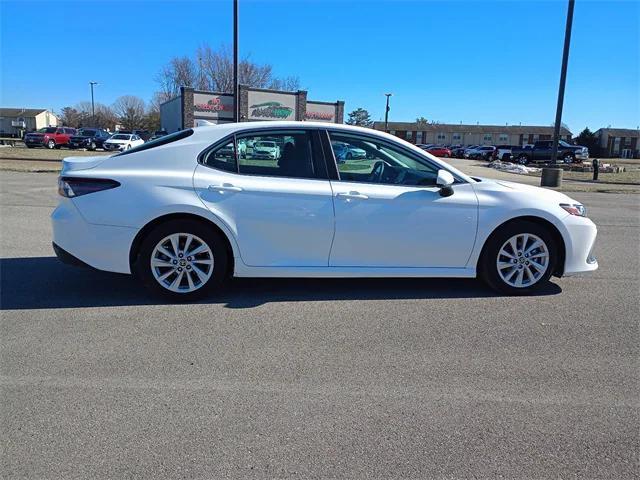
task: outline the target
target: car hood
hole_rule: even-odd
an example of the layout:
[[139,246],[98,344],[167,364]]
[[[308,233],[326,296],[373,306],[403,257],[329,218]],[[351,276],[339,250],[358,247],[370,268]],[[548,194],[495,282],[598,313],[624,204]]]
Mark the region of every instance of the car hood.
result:
[[473,177],[481,181],[474,184],[474,188],[478,193],[483,192],[489,193],[494,192],[524,199],[531,200],[537,204],[550,202],[556,205],[560,203],[581,203],[562,193],[554,190],[515,182],[479,177]]

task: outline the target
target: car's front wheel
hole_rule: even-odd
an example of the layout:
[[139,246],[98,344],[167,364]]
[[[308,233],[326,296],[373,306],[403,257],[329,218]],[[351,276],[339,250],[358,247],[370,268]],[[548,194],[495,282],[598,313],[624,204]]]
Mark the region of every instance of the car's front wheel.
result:
[[526,294],[539,288],[546,284],[554,271],[557,257],[557,247],[552,234],[544,226],[528,221],[518,221],[508,224],[492,234],[484,248],[480,264],[480,275],[487,284],[498,292],[513,295],[519,295]]
[[56,148],[56,142],[52,139],[48,141],[46,145],[48,147],[46,148],[52,149]]
[[520,155],[517,160],[518,160],[518,163],[522,165],[527,165],[529,162],[530,161],[528,156],[526,155]]
[[160,225],[151,231],[142,242],[135,264],[135,271],[137,275],[150,290],[176,300],[190,301],[201,297],[223,282],[227,273],[228,256],[224,239],[209,226],[197,221],[185,219],[169,221]]

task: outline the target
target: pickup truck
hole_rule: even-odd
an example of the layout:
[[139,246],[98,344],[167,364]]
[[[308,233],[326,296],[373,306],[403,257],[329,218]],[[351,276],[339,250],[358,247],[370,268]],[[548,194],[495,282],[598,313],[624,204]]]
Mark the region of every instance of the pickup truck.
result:
[[27,148],[31,148],[41,146],[51,149],[55,148],[59,148],[64,145],[67,146],[71,136],[75,135],[76,131],[75,129],[66,127],[45,127],[38,130],[37,132],[27,133],[24,138],[24,142]]
[[[530,163],[545,163],[551,160],[553,141],[550,140],[546,141],[536,141],[533,146],[517,147],[512,148],[511,155],[511,159],[515,160],[518,164],[526,165]],[[588,147],[571,145],[561,140],[558,144],[558,153],[557,158],[559,162],[570,163],[578,163],[589,159]]]

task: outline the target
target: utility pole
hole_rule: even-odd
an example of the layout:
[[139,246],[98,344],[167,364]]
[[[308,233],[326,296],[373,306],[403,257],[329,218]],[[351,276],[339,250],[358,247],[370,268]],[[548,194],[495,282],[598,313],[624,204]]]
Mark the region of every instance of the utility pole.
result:
[[97,83],[99,82],[91,81],[90,80],[91,94],[92,114],[92,126],[95,127],[95,114],[94,95],[94,86],[99,84]]
[[234,72],[234,121],[239,123],[240,119],[239,84],[238,51],[238,0],[233,0],[233,60],[234,64],[233,68]]
[[385,93],[386,99],[385,121],[385,132],[388,133],[388,114],[390,109],[389,104],[389,99],[391,95],[392,97],[392,93]]
[[574,0],[568,0],[568,7],[565,34],[560,81],[558,96],[556,115],[553,140],[553,145],[551,155],[551,163],[555,164],[557,161],[558,146],[560,133],[564,96],[570,43],[571,36],[574,5]]

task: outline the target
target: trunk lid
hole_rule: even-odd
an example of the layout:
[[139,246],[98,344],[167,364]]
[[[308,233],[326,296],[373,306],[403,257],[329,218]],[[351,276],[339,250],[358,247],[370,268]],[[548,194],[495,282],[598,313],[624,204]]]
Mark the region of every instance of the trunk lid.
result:
[[106,160],[110,156],[95,156],[73,157],[68,157],[63,160],[63,164],[62,168],[61,175],[71,172],[83,170],[87,170],[93,168],[97,166]]

